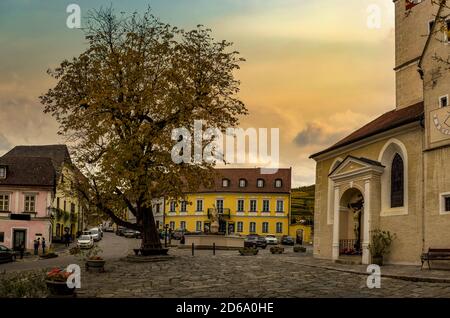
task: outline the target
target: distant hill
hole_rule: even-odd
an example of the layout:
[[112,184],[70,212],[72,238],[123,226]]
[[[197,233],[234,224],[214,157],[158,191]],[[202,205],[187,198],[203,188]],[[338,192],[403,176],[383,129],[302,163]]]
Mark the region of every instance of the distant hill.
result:
[[291,189],[291,223],[296,223],[296,219],[305,220],[308,224],[312,224],[314,219],[314,213],[315,191],[315,185],[307,186]]

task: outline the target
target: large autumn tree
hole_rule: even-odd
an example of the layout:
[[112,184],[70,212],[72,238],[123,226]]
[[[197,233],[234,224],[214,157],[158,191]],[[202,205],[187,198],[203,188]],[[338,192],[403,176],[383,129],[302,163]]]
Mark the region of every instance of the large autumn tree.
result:
[[[60,125],[59,133],[65,136],[71,145],[75,164],[85,177],[72,180],[71,184],[91,205],[106,215],[118,225],[141,231],[143,251],[150,253],[162,249],[152,210],[152,199],[163,197],[182,198],[185,191],[193,190],[202,184],[207,185],[211,182],[214,163],[185,162],[178,165],[172,161],[171,154],[175,141],[171,139],[172,129],[185,127],[193,131],[194,120],[205,120],[209,127],[223,128],[236,126],[240,115],[246,114],[247,110],[237,96],[239,89],[239,81],[235,79],[235,72],[243,60],[236,51],[231,50],[232,44],[226,41],[215,41],[210,30],[200,26],[190,31],[185,31],[161,22],[148,10],[142,14],[116,14],[112,8],[91,11],[86,20],[85,36],[88,48],[77,57],[65,61],[48,73],[57,81],[55,86],[40,98],[46,112],[54,116]],[[131,223],[123,217],[127,209],[136,217],[136,223]]]

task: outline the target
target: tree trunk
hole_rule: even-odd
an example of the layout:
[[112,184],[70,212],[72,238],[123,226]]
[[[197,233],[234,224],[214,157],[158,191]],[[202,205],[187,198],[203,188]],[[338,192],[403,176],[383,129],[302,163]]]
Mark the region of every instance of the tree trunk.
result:
[[142,207],[142,241],[141,248],[144,250],[161,249],[162,247],[158,231],[157,230],[152,210],[152,207]]

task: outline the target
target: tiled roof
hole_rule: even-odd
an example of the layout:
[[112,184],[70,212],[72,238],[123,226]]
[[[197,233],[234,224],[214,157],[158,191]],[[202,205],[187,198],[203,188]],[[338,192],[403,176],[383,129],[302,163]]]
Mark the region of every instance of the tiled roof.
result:
[[[261,174],[260,168],[217,168],[217,175],[215,178],[213,187],[210,188],[202,187],[195,192],[206,193],[216,192],[241,193],[289,193],[291,188],[291,168],[278,169],[277,173],[271,174]],[[264,179],[264,187],[261,188],[257,187],[257,179]],[[275,188],[275,182],[278,178],[282,180],[282,184],[281,188]],[[222,179],[228,179],[230,182],[228,187],[222,187]],[[246,179],[246,187],[239,187],[239,179]]]
[[390,111],[384,114],[341,140],[332,146],[309,157],[312,158],[358,141],[385,131],[423,119],[424,111],[424,106],[423,101],[414,105],[407,107]]
[[0,157],[0,166],[6,166],[7,170],[7,174],[6,179],[0,179],[0,185],[30,186],[47,186],[51,187],[55,186],[55,173],[52,162],[49,158],[33,157],[18,157],[9,156],[5,157]]
[[63,163],[71,163],[71,161],[67,146],[65,145],[40,145],[36,146],[32,145],[33,146],[16,146],[2,157],[35,157],[50,158],[52,163],[55,170],[58,175],[61,170]]

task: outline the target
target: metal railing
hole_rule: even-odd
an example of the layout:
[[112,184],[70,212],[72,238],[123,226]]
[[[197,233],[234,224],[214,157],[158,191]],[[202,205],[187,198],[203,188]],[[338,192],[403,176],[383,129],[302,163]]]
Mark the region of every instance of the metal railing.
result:
[[358,243],[356,239],[342,239],[344,240],[339,240],[339,252],[340,254],[349,255],[360,255],[362,250],[362,246],[360,241],[358,245]]

